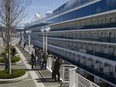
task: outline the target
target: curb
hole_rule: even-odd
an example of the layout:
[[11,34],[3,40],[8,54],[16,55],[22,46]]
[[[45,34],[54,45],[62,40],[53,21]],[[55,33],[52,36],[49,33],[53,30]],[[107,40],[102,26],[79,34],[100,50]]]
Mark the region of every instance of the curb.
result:
[[26,73],[22,76],[17,78],[9,79],[0,79],[0,83],[11,83],[20,81],[26,79],[28,76],[28,72],[26,70]]

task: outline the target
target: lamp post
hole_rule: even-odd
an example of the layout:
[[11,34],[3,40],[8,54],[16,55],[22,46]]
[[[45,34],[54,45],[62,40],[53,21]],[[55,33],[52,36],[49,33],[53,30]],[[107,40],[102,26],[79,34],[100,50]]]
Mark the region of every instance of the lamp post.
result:
[[45,30],[45,40],[46,38],[45,43],[46,41],[45,46],[45,51],[47,51],[47,35],[50,30],[50,27],[46,27],[44,28]]
[[47,35],[50,30],[50,27],[45,27],[40,29],[43,35],[43,52],[46,51],[47,51]]
[[31,30],[27,30],[26,32],[28,35],[28,41],[29,51],[30,53],[30,38]]
[[41,28],[40,31],[42,32],[43,36],[43,53],[45,49],[45,43],[44,32],[44,28]]

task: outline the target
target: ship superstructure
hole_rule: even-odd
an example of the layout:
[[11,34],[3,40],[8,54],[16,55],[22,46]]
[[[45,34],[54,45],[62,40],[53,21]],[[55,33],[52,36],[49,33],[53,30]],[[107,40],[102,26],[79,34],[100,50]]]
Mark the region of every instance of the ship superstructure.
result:
[[[90,80],[98,84],[102,87],[116,87],[116,0],[75,0],[67,2],[52,12],[51,14],[46,17],[39,20],[33,22],[29,25],[25,27],[25,30],[29,30],[28,29],[32,30],[31,37],[31,42],[36,45],[42,47],[42,34],[40,31],[41,28],[48,26],[52,29],[51,30],[48,34],[48,50],[59,56],[65,60],[75,65],[79,68],[77,71],[79,73],[83,76],[84,76]],[[37,42],[39,43],[41,44],[37,44]]]

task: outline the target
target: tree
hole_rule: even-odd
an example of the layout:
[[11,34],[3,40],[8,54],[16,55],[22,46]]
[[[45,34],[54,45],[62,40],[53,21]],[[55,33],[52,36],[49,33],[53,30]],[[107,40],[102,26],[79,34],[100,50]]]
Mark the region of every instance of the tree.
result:
[[26,11],[25,13],[26,8],[30,5],[31,1],[32,0],[0,0],[0,24],[1,24],[0,28],[4,27],[6,29],[5,31],[5,35],[3,38],[3,31],[2,34],[3,40],[5,41],[7,49],[8,49],[8,55],[9,63],[8,70],[10,74],[11,72],[11,65],[10,54],[11,40],[11,33],[13,28],[18,26],[21,22],[23,19],[24,18],[26,17]]

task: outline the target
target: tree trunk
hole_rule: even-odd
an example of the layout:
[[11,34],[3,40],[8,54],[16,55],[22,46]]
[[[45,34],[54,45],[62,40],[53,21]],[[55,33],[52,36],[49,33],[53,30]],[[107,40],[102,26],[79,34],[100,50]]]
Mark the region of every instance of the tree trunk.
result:
[[11,64],[10,51],[10,47],[11,37],[10,33],[11,35],[11,30],[10,17],[10,0],[6,0],[6,24],[7,36],[7,40],[8,54],[8,65],[9,63],[8,68],[9,73],[11,73]]

